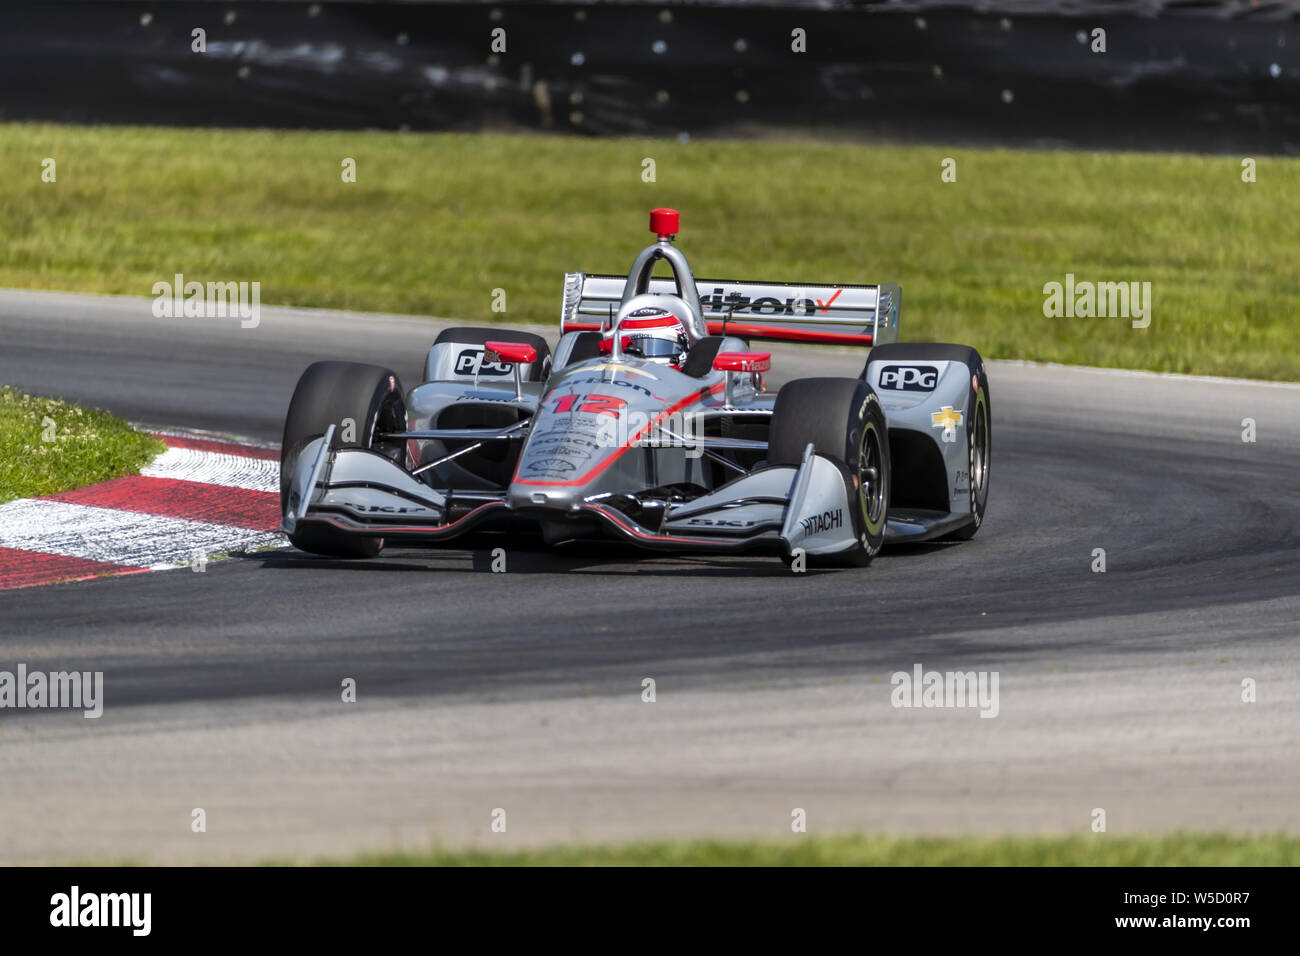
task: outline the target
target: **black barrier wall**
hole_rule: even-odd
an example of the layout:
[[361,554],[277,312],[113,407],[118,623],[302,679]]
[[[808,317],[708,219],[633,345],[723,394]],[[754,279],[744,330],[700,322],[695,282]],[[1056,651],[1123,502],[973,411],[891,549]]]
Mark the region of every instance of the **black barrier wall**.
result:
[[1182,8],[1169,3],[1004,3],[981,11],[923,2],[842,7],[749,5],[186,2],[41,3],[18,0],[0,6],[0,112],[3,118],[78,122],[299,127],[448,129],[535,128],[587,134],[726,135],[789,130],[907,140],[1288,153],[1300,151],[1300,41],[1291,5],[1230,3]]

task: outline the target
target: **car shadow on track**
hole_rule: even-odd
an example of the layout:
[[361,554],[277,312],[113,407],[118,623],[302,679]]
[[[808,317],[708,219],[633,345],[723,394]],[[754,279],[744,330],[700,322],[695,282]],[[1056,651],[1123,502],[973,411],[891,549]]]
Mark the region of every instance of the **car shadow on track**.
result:
[[[547,546],[538,536],[494,535],[468,537],[455,548],[396,545],[372,559],[337,559],[288,550],[247,555],[245,559],[258,561],[263,568],[289,570],[396,572],[426,571],[531,574],[583,573],[614,576],[779,578],[796,574],[775,555],[756,553],[742,555],[652,552],[614,541]],[[884,558],[919,556],[948,549],[952,544],[930,543],[895,546],[884,551]],[[806,576],[860,572],[865,569],[810,565],[799,574]]]
[[[356,560],[331,558],[295,552],[243,556],[245,560],[256,561],[265,569],[341,572],[360,571],[368,572],[493,573],[494,568],[513,574],[552,574],[583,573],[616,576],[640,575],[702,577],[782,577],[792,575],[791,571],[775,557],[703,559],[695,555],[647,555],[643,552],[630,555],[609,554],[577,555],[551,550],[532,552],[517,550],[507,551],[503,567],[491,550],[471,551],[438,549],[420,550],[404,548],[372,559]],[[805,573],[810,576],[834,569],[811,568]]]

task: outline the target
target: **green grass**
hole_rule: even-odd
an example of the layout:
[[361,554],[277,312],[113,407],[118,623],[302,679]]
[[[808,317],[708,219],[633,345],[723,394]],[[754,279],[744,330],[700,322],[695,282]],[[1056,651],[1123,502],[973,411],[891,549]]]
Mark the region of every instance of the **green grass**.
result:
[[166,447],[154,437],[133,430],[127,423],[104,412],[72,405],[58,400],[27,395],[0,386],[0,503],[16,498],[50,494],[137,472]]
[[779,841],[719,841],[647,842],[598,846],[561,846],[519,851],[437,849],[426,853],[386,853],[365,855],[342,861],[342,865],[377,866],[457,866],[748,865],[964,866],[1300,866],[1300,837],[1175,834],[1155,837],[1091,834],[1065,837],[888,837],[882,836],[794,837]]
[[[564,270],[623,272],[647,240],[647,209],[668,204],[683,210],[682,245],[700,276],[847,282],[895,280],[904,284],[903,339],[968,341],[988,356],[1264,378],[1300,379],[1294,329],[1300,298],[1300,161],[1258,156],[1257,183],[1242,183],[1240,157],[983,150],[790,142],[599,140],[552,136],[194,130],[1,125],[0,285],[143,295],[177,271],[199,281],[260,280],[263,302],[443,315],[475,321],[556,322]],[[1072,272],[1079,280],[1152,282],[1154,304],[1151,328],[1135,331],[1126,320],[1045,318],[1043,286]],[[957,159],[957,183],[940,182],[941,160]],[[357,160],[357,183],[340,181],[343,158]],[[57,161],[57,183],[42,182],[41,161]],[[642,182],[642,159],[656,160],[657,183]],[[495,288],[507,292],[507,313],[490,311]]]

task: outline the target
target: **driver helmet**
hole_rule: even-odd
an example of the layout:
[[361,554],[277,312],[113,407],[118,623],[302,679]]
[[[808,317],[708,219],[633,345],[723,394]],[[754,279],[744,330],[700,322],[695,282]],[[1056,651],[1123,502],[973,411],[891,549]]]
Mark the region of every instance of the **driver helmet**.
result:
[[[654,296],[649,298],[664,300],[648,303],[645,296],[637,296],[620,315],[615,324],[620,330],[623,353],[657,363],[680,368],[685,361],[689,345],[683,307],[666,297]],[[612,349],[612,329],[601,346],[604,352]]]

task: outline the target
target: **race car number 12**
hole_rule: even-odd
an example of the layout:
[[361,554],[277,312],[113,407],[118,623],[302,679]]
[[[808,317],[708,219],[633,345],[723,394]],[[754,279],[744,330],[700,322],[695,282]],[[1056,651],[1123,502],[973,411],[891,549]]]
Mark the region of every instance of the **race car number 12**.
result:
[[607,395],[590,395],[582,396],[570,394],[556,398],[554,412],[562,414],[576,412],[581,413],[609,415],[616,418],[620,416],[622,409],[626,407],[627,403],[624,399]]

